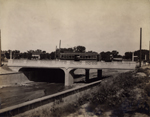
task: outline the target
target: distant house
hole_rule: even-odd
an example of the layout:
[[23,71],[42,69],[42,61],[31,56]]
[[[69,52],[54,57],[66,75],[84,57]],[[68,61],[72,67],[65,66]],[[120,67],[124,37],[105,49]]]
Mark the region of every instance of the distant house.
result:
[[122,61],[124,59],[120,58],[113,58],[113,61]]
[[139,57],[138,56],[134,56],[134,61],[138,61]]
[[32,59],[40,59],[40,54],[42,53],[32,53]]

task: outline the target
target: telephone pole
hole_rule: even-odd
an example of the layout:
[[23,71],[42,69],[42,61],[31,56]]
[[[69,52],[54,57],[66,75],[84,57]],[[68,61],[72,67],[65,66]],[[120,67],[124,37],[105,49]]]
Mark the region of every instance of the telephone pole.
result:
[[140,28],[140,62],[139,60],[140,64],[139,62],[139,67],[141,67],[141,58],[142,52],[141,54],[142,42],[142,28]]
[[150,40],[149,42],[149,63],[150,61]]
[[1,58],[2,60],[1,53],[1,29],[0,31],[0,68],[2,64]]

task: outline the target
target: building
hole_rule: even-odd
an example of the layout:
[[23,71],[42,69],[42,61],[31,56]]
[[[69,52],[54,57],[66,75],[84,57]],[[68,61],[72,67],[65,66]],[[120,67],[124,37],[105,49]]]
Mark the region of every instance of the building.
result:
[[97,60],[99,57],[99,55],[95,52],[88,53],[90,52],[82,53],[77,53],[73,52],[75,53],[60,53],[60,59],[63,60],[79,60],[77,59],[82,60]]
[[32,59],[40,59],[40,53],[32,53]]

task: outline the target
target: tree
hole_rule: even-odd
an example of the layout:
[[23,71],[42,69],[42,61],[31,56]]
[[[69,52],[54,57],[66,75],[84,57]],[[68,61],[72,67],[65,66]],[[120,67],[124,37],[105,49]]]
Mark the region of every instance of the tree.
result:
[[40,53],[38,54],[42,53],[42,50],[38,49],[34,51],[36,52],[34,53]]
[[10,53],[6,52],[5,55],[7,59],[10,59]]
[[13,59],[19,59],[20,57],[20,51],[18,50],[14,50],[13,52],[12,50],[12,55]]
[[119,52],[115,50],[113,50],[112,53],[113,58],[116,58],[118,56]]
[[124,55],[125,59],[129,59],[132,60],[132,52],[125,52],[125,57]]
[[[143,60],[147,59],[145,60],[149,60],[149,51],[147,50],[142,49],[141,52],[141,59]],[[126,59],[128,59],[132,60],[132,55],[133,53],[131,52],[125,52],[125,56],[123,57]],[[139,60],[140,56],[140,50],[136,50],[138,51],[134,51],[134,55],[135,56],[137,56]],[[145,57],[146,57],[146,58],[145,59]]]
[[[60,51],[62,53],[69,52],[69,53],[73,52],[73,49],[71,48],[61,48]],[[59,49],[57,49],[58,51],[59,53]]]
[[51,52],[50,55],[51,59],[56,59],[55,56],[55,52]]
[[101,52],[100,54],[101,56],[101,60],[105,60],[104,61],[108,62],[112,61],[112,53],[109,51],[105,52]]
[[46,51],[41,52],[45,54],[46,54]]
[[30,51],[27,51],[27,53],[34,53],[36,51],[32,50],[28,50]]
[[87,49],[83,46],[76,46],[78,47],[74,47],[74,52],[79,52],[84,53],[86,50]]
[[[149,51],[147,50],[143,50],[145,49],[141,50],[141,59],[143,60],[147,59],[145,60],[149,60]],[[140,58],[140,50],[138,50],[134,52],[134,55],[139,57],[137,58]],[[146,59],[145,57],[146,55]]]
[[31,59],[32,57],[32,53],[27,53],[27,59]]
[[25,51],[23,54],[23,58],[27,58],[27,53]]

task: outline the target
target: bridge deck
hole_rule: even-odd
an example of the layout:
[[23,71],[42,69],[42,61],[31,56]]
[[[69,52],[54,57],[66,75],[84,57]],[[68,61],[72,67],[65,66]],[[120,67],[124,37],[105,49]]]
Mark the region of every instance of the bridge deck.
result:
[[37,67],[44,68],[66,68],[66,69],[71,68],[75,68],[92,69],[135,69],[135,68],[137,64],[138,63],[132,62],[105,62],[89,61],[66,61],[62,60],[58,61],[52,60],[9,60],[8,65],[10,67],[34,67],[39,68]]

